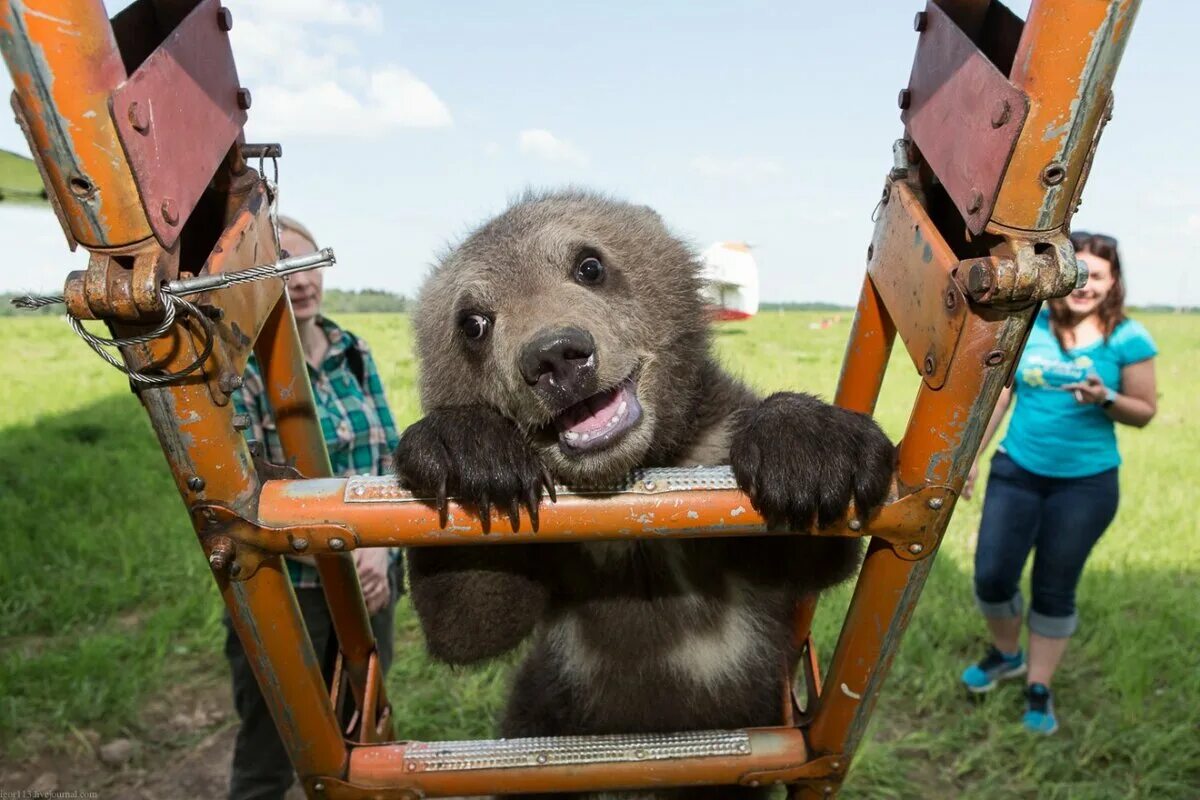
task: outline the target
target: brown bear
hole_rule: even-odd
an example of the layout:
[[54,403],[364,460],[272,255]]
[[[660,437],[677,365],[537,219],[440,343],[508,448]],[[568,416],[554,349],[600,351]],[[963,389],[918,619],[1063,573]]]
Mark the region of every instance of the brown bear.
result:
[[[721,367],[713,356],[697,258],[650,209],[582,191],[525,196],[445,255],[426,278],[414,315],[424,417],[403,433],[394,463],[405,488],[431,498],[455,497],[487,518],[493,506],[506,512],[516,527],[521,504],[535,521],[543,490],[561,484],[618,483],[634,468],[728,464],[752,503],[774,529],[806,530],[841,519],[851,500],[864,517],[885,500],[893,470],[894,447],[872,419],[795,392],[760,398]],[[656,541],[414,548],[409,551],[410,592],[433,658],[465,665],[502,654],[533,636],[527,655],[517,672],[499,734],[510,737],[728,729],[781,724],[781,684],[798,655],[792,640],[792,614],[798,599],[848,578],[859,562],[859,540],[798,535]],[[652,798],[761,797],[764,789],[710,787],[659,791]]]

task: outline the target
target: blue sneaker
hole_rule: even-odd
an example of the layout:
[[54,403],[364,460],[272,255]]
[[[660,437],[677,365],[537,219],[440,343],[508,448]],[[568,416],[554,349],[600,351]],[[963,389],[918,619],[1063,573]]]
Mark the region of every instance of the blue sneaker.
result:
[[1026,701],[1026,710],[1022,718],[1022,722],[1025,728],[1031,732],[1049,735],[1057,731],[1058,725],[1054,711],[1052,696],[1048,687],[1040,683],[1035,683],[1027,686],[1025,691]]
[[994,688],[998,680],[1020,676],[1026,673],[1027,666],[1023,652],[1019,650],[1016,654],[1011,656],[1004,654],[993,645],[989,647],[988,653],[981,661],[966,668],[963,673],[961,679],[966,688],[973,693],[985,693]]

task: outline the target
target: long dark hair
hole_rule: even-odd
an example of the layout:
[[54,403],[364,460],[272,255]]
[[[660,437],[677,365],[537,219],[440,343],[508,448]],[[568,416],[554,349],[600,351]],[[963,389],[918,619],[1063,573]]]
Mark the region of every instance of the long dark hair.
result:
[[[1103,234],[1079,231],[1072,233],[1070,237],[1076,253],[1089,253],[1109,261],[1113,278],[1113,285],[1097,310],[1105,340],[1109,338],[1117,326],[1126,319],[1124,307],[1125,292],[1117,241],[1114,237]],[[1072,328],[1072,316],[1064,298],[1057,298],[1049,301],[1051,328],[1062,349],[1068,349],[1067,334]]]

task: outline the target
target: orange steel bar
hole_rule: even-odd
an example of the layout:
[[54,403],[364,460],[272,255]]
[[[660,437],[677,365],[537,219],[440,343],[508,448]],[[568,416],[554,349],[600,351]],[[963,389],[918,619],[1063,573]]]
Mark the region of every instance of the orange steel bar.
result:
[[[416,546],[591,541],[637,538],[716,537],[771,534],[788,536],[793,532],[767,531],[763,520],[744,494],[734,489],[665,491],[652,493],[629,492],[606,495],[572,495],[563,490],[556,504],[544,501],[539,509],[540,527],[536,533],[524,518],[518,531],[512,531],[508,519],[492,513],[491,534],[484,534],[476,513],[451,502],[448,526],[441,529],[437,511],[426,502],[404,498],[377,502],[357,502],[346,498],[347,483],[358,479],[329,479],[321,480],[272,480],[264,482],[259,498],[258,523],[271,528],[341,525],[354,534],[346,541],[342,530],[334,528],[306,536],[307,552],[329,551],[329,537],[344,538],[344,547]],[[936,487],[902,497],[888,504],[859,530],[851,530],[845,521],[822,530],[818,535],[893,536],[906,545],[916,515],[930,498],[944,498],[944,492]],[[290,552],[289,536],[282,533],[254,541],[254,546],[275,553]]]
[[[899,480],[906,485],[935,484],[951,487],[945,502],[930,505],[931,524],[939,540],[948,523],[957,493],[980,443],[983,432],[1033,313],[1032,308],[1017,313],[970,317],[944,386],[936,392],[923,383],[899,452]],[[826,679],[826,689],[810,730],[810,744],[814,751],[852,754],[859,742],[932,563],[932,559],[913,562],[898,559],[884,541],[875,540],[870,544]],[[986,354],[995,350],[1006,352],[1005,362],[985,369]]]
[[[350,756],[348,783],[367,789],[399,791],[379,796],[405,797],[402,792],[420,792],[409,796],[436,797],[521,793],[603,791],[656,787],[719,785],[765,785],[805,776],[815,770],[805,766],[809,756],[802,732],[794,728],[749,729],[749,752],[743,755],[698,757],[583,764],[509,767],[438,771],[425,769],[409,755],[413,743],[353,747]],[[549,747],[553,739],[542,739]]]
[[123,248],[142,242],[152,235],[108,109],[109,93],[127,77],[103,3],[99,0],[0,0],[0,43],[14,83],[16,101],[22,111],[28,139],[73,239],[88,248]]
[[[255,351],[262,371],[270,405],[275,416],[279,438],[290,464],[306,476],[325,477],[331,475],[330,461],[318,419],[304,355],[288,297],[285,291],[255,341]],[[327,552],[314,557],[343,659],[343,666],[358,706],[362,710],[367,694],[368,668],[370,657],[376,646],[354,561],[348,553]],[[380,685],[377,696],[381,704],[386,705],[386,694]]]
[[1030,110],[993,210],[992,223],[1010,228],[1037,231],[1056,230],[1067,220],[1082,182],[1086,179],[1087,164],[1085,158],[1110,100],[1112,83],[1141,0],[1039,0],[1031,5],[1009,79],[1029,96]]
[[263,563],[250,579],[235,582],[220,574],[217,579],[222,595],[231,613],[231,621],[246,653],[278,731],[295,768],[300,775],[345,775],[348,755],[315,652],[297,605],[289,576],[281,557],[275,556]]
[[840,406],[867,414],[873,413],[886,371],[896,334],[896,330],[871,279],[868,275],[864,281],[844,358],[834,402]]
[[[290,584],[277,557],[268,559],[248,581],[232,581],[219,570],[216,577],[236,632],[241,639],[283,741],[289,745],[294,764],[302,774],[342,774],[347,754]],[[189,506],[214,498],[247,512],[257,493],[258,483],[245,442],[232,425],[233,405],[213,406],[207,383],[199,380],[163,387],[145,387],[137,394],[147,410],[184,502]],[[128,357],[133,364],[155,363],[174,371],[196,357],[195,343],[176,326],[171,335],[134,349]],[[203,515],[197,519],[198,532],[207,549],[224,531],[207,525]],[[262,291],[252,284],[231,291]]]

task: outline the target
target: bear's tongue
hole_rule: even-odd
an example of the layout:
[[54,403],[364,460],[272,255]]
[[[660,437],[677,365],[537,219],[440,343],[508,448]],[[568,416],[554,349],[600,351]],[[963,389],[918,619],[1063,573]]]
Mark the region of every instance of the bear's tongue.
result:
[[630,428],[641,417],[641,408],[634,391],[635,385],[630,379],[609,390],[596,394],[565,410],[555,420],[561,442],[572,449],[589,449],[606,443]]

